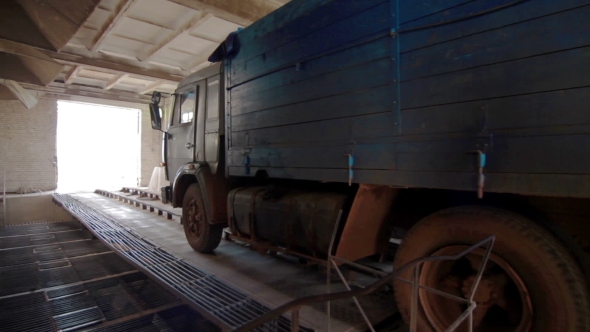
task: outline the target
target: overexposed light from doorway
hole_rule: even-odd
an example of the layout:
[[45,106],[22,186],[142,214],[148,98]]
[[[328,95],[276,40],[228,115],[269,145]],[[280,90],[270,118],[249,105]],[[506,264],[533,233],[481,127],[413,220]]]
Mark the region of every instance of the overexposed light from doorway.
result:
[[124,186],[131,187],[137,186],[139,174],[140,140],[139,130],[140,114],[139,109],[122,108],[102,105],[59,100],[58,105],[57,148],[58,192],[78,192],[83,191],[90,192],[96,189],[119,189]]

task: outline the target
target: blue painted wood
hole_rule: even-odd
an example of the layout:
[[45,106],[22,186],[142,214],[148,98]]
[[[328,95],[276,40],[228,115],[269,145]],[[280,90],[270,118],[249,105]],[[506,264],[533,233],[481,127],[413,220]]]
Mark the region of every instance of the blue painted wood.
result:
[[416,20],[423,17],[432,15],[466,3],[473,2],[473,0],[420,0],[406,1],[402,0],[399,4],[399,11],[402,24]]
[[[585,155],[590,142],[590,117],[586,111],[590,96],[590,6],[590,0],[531,0],[496,12],[414,32],[402,32],[409,28],[461,18],[514,0],[485,1],[481,0],[362,1],[342,0],[305,2],[294,0],[289,5],[293,13],[284,12],[240,33],[247,42],[228,68],[229,79],[234,85],[228,93],[228,175],[251,176],[264,169],[271,177],[346,182],[348,178],[346,153],[353,153],[355,160],[354,182],[416,187],[467,190],[477,190],[477,135],[494,137],[487,152],[486,191],[590,197],[590,158]],[[375,40],[365,39],[397,27],[399,18],[401,33]],[[250,171],[247,175],[243,162],[245,154],[250,158]],[[296,71],[295,66],[302,58],[308,60]],[[308,6],[306,14],[295,5]],[[364,22],[356,27],[349,22]],[[355,11],[345,8],[358,5]],[[569,184],[565,189],[559,181]]]
[[554,52],[590,45],[590,34],[580,34],[579,31],[590,31],[590,5],[576,9],[565,11],[543,17],[520,22],[500,29],[495,29],[409,52],[402,54],[402,80],[408,80],[490,64],[524,58],[541,54]]
[[292,84],[300,81],[323,75],[328,75],[333,72],[389,56],[389,52],[388,45],[391,40],[387,37],[383,37],[376,40],[321,57],[302,63],[298,69],[294,64],[288,68],[268,75],[247,83],[232,88],[232,100],[236,100],[248,96],[254,92],[260,92],[268,90],[275,87]]
[[388,3],[383,3],[358,14],[315,31],[309,33],[301,38],[293,40],[269,50],[243,62],[239,61],[241,52],[247,53],[250,45],[243,45],[237,58],[232,61],[232,86],[274,71],[285,66],[295,67],[296,63],[303,62],[309,58],[364,37],[376,35],[385,35],[389,30]]
[[308,0],[304,1],[292,1],[271,14],[258,21],[239,33],[240,42],[245,46],[233,63],[238,64],[255,56],[294,40],[301,38],[312,32],[353,16],[367,9],[388,1],[383,0],[344,1],[339,0]]
[[[390,58],[385,58],[375,61],[348,68],[323,76],[316,77],[289,85],[280,86],[269,90],[258,92],[252,92],[246,97],[239,100],[231,100],[231,114],[235,115],[272,108],[335,95],[349,93],[360,90],[368,89],[386,84],[391,83],[391,79],[388,74],[392,64]],[[352,77],[356,78],[353,80],[349,79]]]
[[[535,0],[533,1],[526,1],[517,5],[472,19],[460,21],[452,24],[442,25],[429,29],[406,33],[401,36],[401,51],[404,52],[431,45],[442,43],[473,34],[500,28],[523,21],[548,15],[589,4],[590,0]],[[401,30],[463,18],[471,14],[487,10],[494,6],[513,2],[513,0],[500,0],[492,2],[485,0],[477,0],[451,10],[416,21],[409,24],[405,24],[400,27]]]
[[485,120],[487,129],[493,132],[504,132],[508,130],[528,128],[543,128],[560,127],[590,124],[590,114],[587,110],[590,103],[590,88],[581,88],[555,91],[467,102],[404,110],[402,116],[404,120],[403,135],[415,135],[439,133],[474,133],[480,131]]
[[401,65],[400,67],[401,60],[400,41],[399,34],[401,18],[400,11],[400,0],[392,0],[390,3],[390,44],[389,48],[391,52],[390,56],[393,63],[391,67],[392,89],[392,95],[393,97],[391,101],[392,115],[394,127],[393,134],[397,135],[401,134],[402,123],[401,114]]
[[402,109],[420,107],[473,100],[485,99],[581,87],[590,85],[590,47],[585,47],[570,50],[484,66],[471,69],[448,73],[402,83]]
[[242,131],[232,131],[232,139],[234,146],[238,147],[257,146],[261,145],[265,146],[270,145],[313,143],[331,141],[349,142],[349,141],[362,138],[375,137],[390,135],[394,128],[393,119],[390,112],[343,118],[273,127]]
[[[556,174],[497,173],[486,173],[486,192],[515,193],[526,195],[547,195],[565,197],[574,197],[585,198],[590,197],[590,189],[588,185],[590,181],[590,175]],[[451,189],[466,191],[472,191],[476,189],[473,184],[477,179],[473,172],[449,172],[415,171],[371,170],[357,170],[355,174],[354,183],[362,183],[382,185],[395,185],[400,187],[417,188]],[[340,182],[346,182],[348,178],[347,170],[339,169],[281,168],[264,168],[252,167],[251,172],[255,174],[259,170],[264,169],[271,178],[298,179],[304,179],[317,181]],[[247,176],[243,167],[228,167],[229,176]]]
[[[354,157],[354,169],[395,169],[395,156],[394,152],[395,147],[395,143],[387,143],[383,144],[355,145],[353,151],[348,144],[333,144],[296,147],[297,146],[269,148],[259,147],[249,153],[251,167],[281,167],[312,168],[319,163],[323,164],[323,168],[344,169],[348,169],[348,153],[352,153]],[[243,153],[238,152],[229,154],[230,164],[235,165],[243,161]]]
[[391,85],[385,85],[372,89],[364,90],[307,101],[250,113],[237,115],[232,117],[232,131],[238,131],[250,129],[263,128],[310,122],[347,117],[351,117],[366,114],[382,113],[390,111],[391,107],[387,102],[391,97]]

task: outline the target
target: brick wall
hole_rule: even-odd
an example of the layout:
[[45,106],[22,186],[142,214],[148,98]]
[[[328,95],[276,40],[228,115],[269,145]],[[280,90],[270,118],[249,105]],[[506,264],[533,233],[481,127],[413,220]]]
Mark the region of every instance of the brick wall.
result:
[[140,134],[141,141],[139,182],[140,186],[147,186],[154,168],[161,164],[161,132],[151,129],[149,110],[148,105],[142,104],[136,104],[87,98],[47,95],[39,95],[39,102],[35,108],[28,110],[18,101],[6,101],[0,100],[0,185],[3,170],[7,172],[7,192],[29,192],[39,190],[54,190],[56,186],[56,180],[55,167],[53,163],[56,153],[57,104],[57,100],[69,100],[123,107],[136,108],[141,110],[141,122]]
[[6,188],[8,192],[28,192],[36,190],[53,190],[56,186],[56,178],[54,160],[56,153],[57,101],[57,97],[39,96],[39,103],[32,109],[27,109],[18,101],[8,101],[0,100],[0,178],[5,170],[7,177]]

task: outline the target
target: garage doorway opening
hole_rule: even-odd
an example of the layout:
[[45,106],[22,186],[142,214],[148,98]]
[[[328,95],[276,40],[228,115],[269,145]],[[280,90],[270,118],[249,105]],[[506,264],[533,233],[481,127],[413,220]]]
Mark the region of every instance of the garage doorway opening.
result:
[[57,191],[62,192],[91,192],[97,189],[119,189],[124,186],[129,187],[138,186],[140,151],[140,109],[123,108],[87,103],[66,101],[60,100],[58,104],[57,145],[57,167],[58,171]]

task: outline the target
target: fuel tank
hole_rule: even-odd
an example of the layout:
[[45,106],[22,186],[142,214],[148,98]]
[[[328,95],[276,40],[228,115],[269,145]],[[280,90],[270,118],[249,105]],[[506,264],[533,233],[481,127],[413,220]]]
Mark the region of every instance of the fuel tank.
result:
[[326,257],[339,210],[343,210],[340,226],[343,225],[350,205],[351,197],[347,194],[332,192],[308,191],[289,188],[247,187],[233,189],[228,196],[229,225],[233,234],[245,238],[261,243],[265,243],[316,257]]

